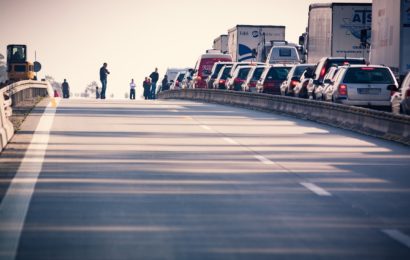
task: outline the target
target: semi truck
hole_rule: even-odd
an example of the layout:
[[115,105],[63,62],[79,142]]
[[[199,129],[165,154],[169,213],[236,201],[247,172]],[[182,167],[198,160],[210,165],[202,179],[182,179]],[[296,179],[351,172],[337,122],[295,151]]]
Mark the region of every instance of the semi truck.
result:
[[285,26],[265,25],[237,25],[229,30],[228,31],[228,53],[232,56],[232,60],[236,62],[247,62],[256,61],[257,52],[258,46],[261,42],[280,41],[285,41]]
[[370,62],[373,64],[382,64],[390,67],[397,77],[403,78],[408,71],[410,71],[410,0],[373,0],[373,5],[372,38],[371,45]]
[[213,49],[218,50],[222,53],[227,53],[228,51],[228,35],[224,34],[225,35],[221,35],[215,39],[214,38],[213,45]]
[[364,58],[368,61],[369,53],[369,45],[371,38],[372,12],[372,3],[329,3],[327,4],[311,4],[309,7],[309,12],[307,32],[304,39],[300,43],[304,43],[307,54],[307,63],[317,63],[323,57],[347,57]]

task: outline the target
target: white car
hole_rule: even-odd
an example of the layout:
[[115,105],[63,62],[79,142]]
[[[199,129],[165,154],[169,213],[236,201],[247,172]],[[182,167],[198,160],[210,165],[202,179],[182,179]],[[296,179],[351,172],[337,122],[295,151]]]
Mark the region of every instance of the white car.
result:
[[410,72],[408,72],[401,85],[401,89],[392,89],[393,92],[395,92],[392,96],[391,100],[392,108],[392,112],[397,113],[402,113],[408,115],[410,115]]

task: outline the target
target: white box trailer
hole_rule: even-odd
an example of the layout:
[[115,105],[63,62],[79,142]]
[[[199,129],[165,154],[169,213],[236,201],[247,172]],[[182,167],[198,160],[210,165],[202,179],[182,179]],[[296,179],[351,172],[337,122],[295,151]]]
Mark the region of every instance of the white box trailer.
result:
[[382,64],[390,67],[397,76],[403,77],[410,69],[410,0],[373,0],[373,10],[372,35],[370,61],[373,64]]
[[232,60],[237,62],[254,61],[256,60],[256,52],[258,48],[258,44],[263,41],[268,42],[277,40],[278,41],[285,41],[285,26],[280,26],[248,25],[237,25],[228,31],[228,53],[232,56]]
[[220,36],[215,39],[214,38],[213,45],[213,49],[218,50],[222,53],[228,53],[228,35],[220,35]]
[[323,57],[351,57],[364,58],[368,61],[369,47],[361,48],[361,32],[363,28],[368,30],[366,37],[369,44],[371,36],[370,32],[372,15],[372,7],[371,3],[329,3],[327,4],[311,4],[309,7],[309,12],[306,47],[307,49],[307,63],[316,63]]

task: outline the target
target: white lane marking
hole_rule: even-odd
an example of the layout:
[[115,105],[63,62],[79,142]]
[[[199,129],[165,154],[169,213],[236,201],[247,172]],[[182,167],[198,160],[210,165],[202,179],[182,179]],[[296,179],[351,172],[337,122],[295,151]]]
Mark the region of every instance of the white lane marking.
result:
[[180,112],[176,109],[173,109],[168,111],[175,113],[176,113]]
[[406,235],[398,230],[394,229],[385,229],[381,231],[391,238],[404,245],[409,248],[410,248],[410,237]]
[[324,189],[312,183],[305,182],[301,182],[300,184],[311,191],[320,196],[332,196],[332,194],[328,192]]
[[272,165],[275,163],[265,157],[260,155],[255,155],[253,156],[264,164],[268,165]]
[[203,129],[207,130],[212,131],[212,130],[209,126],[205,125],[200,125]]
[[221,139],[223,139],[223,140],[231,144],[238,145],[240,144],[238,143],[234,140],[230,138],[225,138],[227,137]]
[[[0,206],[0,230],[2,230],[0,234],[0,245],[1,259],[5,259],[9,260],[15,259],[20,238],[29,206],[36,182],[28,182],[22,183],[18,180],[28,178],[37,180],[42,168],[49,140],[50,129],[51,129],[56,109],[56,105],[51,101],[46,108],[41,118],[27,150],[14,179],[12,180]],[[37,161],[33,161],[33,156],[36,156]]]

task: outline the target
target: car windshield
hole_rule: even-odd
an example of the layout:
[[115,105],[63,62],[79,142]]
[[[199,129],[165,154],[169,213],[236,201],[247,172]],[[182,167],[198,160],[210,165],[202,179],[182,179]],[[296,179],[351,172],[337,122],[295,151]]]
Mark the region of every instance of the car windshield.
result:
[[185,75],[185,73],[181,74],[180,73],[177,79],[178,81],[182,81]]
[[227,79],[227,78],[229,75],[232,68],[233,67],[228,67],[224,68],[224,69],[222,73],[221,79]]
[[220,71],[220,69],[225,65],[223,64],[217,63],[212,75],[212,78],[216,78],[218,75]]
[[344,79],[344,83],[352,83],[373,84],[394,84],[394,80],[390,72],[385,68],[361,67],[363,68],[349,68],[347,71]]
[[238,74],[238,78],[242,79],[246,79],[247,76],[251,68],[243,68],[239,70]]
[[296,77],[300,77],[303,73],[309,66],[297,66],[294,71],[293,76]]
[[253,74],[252,80],[259,80],[265,68],[263,67],[259,68],[256,68]]
[[274,80],[286,80],[288,73],[290,69],[290,67],[272,67],[269,71],[267,75],[267,79]]

